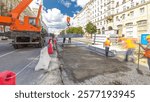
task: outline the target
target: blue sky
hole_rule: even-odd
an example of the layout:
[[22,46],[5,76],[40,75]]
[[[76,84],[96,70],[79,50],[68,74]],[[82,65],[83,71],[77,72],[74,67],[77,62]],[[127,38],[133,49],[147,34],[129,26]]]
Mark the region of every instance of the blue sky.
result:
[[73,15],[79,12],[82,8],[83,7],[78,6],[76,1],[71,0],[73,1],[69,0],[44,0],[43,3],[44,3],[44,7],[46,7],[46,11],[48,9],[56,8],[60,10],[62,14],[67,15],[71,17],[75,16]]
[[[75,17],[77,13],[79,13],[85,5],[85,4],[89,2],[91,0],[43,0],[43,4],[42,19],[45,23],[47,26],[49,32],[60,32],[61,30],[66,28],[67,27],[67,23],[66,20],[67,16],[70,16],[71,18],[71,26],[73,26],[73,17]],[[32,8],[38,8],[39,6],[38,4],[42,1],[40,0],[33,0],[33,1],[30,6]]]

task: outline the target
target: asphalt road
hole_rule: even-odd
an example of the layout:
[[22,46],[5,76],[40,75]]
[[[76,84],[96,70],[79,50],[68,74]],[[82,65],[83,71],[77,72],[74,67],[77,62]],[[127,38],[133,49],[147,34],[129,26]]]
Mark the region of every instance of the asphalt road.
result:
[[36,48],[32,47],[19,49],[15,50],[11,45],[10,42],[12,41],[0,41],[0,72],[7,70],[10,70],[16,72],[17,76],[17,84],[20,85],[28,85],[39,84],[42,79],[44,78],[46,72],[42,71],[35,72],[34,69],[39,59],[39,55],[40,55],[41,48]]

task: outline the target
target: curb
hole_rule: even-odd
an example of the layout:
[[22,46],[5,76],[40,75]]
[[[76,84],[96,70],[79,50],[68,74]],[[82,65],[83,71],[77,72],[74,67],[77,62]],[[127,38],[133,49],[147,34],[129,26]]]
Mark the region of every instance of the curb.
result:
[[[105,55],[105,49],[100,48],[90,45],[89,44],[88,49],[94,52],[99,53]],[[115,57],[116,55],[116,51],[114,50],[109,51],[109,55],[108,53],[109,57]]]

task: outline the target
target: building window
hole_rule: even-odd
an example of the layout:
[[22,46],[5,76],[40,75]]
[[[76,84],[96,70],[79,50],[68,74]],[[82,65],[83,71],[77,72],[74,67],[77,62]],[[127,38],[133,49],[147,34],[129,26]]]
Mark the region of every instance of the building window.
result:
[[134,3],[133,0],[131,0],[131,7],[134,7]]
[[122,20],[126,19],[125,18],[125,14],[122,15]]
[[123,10],[126,10],[126,6],[123,6]]
[[130,16],[133,17],[134,15],[134,11],[132,11],[131,13],[130,11]]
[[137,22],[138,26],[148,25],[147,24],[147,20],[142,20]]
[[133,26],[133,23],[128,23],[125,25],[129,27]]
[[117,9],[116,12],[119,13],[119,9]]
[[142,15],[145,11],[145,8],[143,7],[144,8],[140,8],[140,12]]
[[116,18],[116,21],[119,21],[118,15]]
[[126,0],[123,0],[122,4],[126,3]]
[[119,2],[117,2],[116,5],[117,8],[119,6]]
[[145,0],[141,0],[141,3],[145,3]]

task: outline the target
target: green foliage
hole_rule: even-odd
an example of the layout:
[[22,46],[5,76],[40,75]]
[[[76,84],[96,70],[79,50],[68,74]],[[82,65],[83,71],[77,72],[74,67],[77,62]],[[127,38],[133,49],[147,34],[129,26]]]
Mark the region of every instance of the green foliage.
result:
[[92,38],[92,34],[93,34],[97,32],[97,28],[93,23],[89,22],[86,26],[85,30],[86,30],[87,33],[91,34],[91,36]]
[[68,34],[84,34],[84,32],[82,28],[83,27],[71,27],[67,29],[66,32]]
[[65,30],[63,30],[59,33],[62,35],[66,34],[65,33]]

